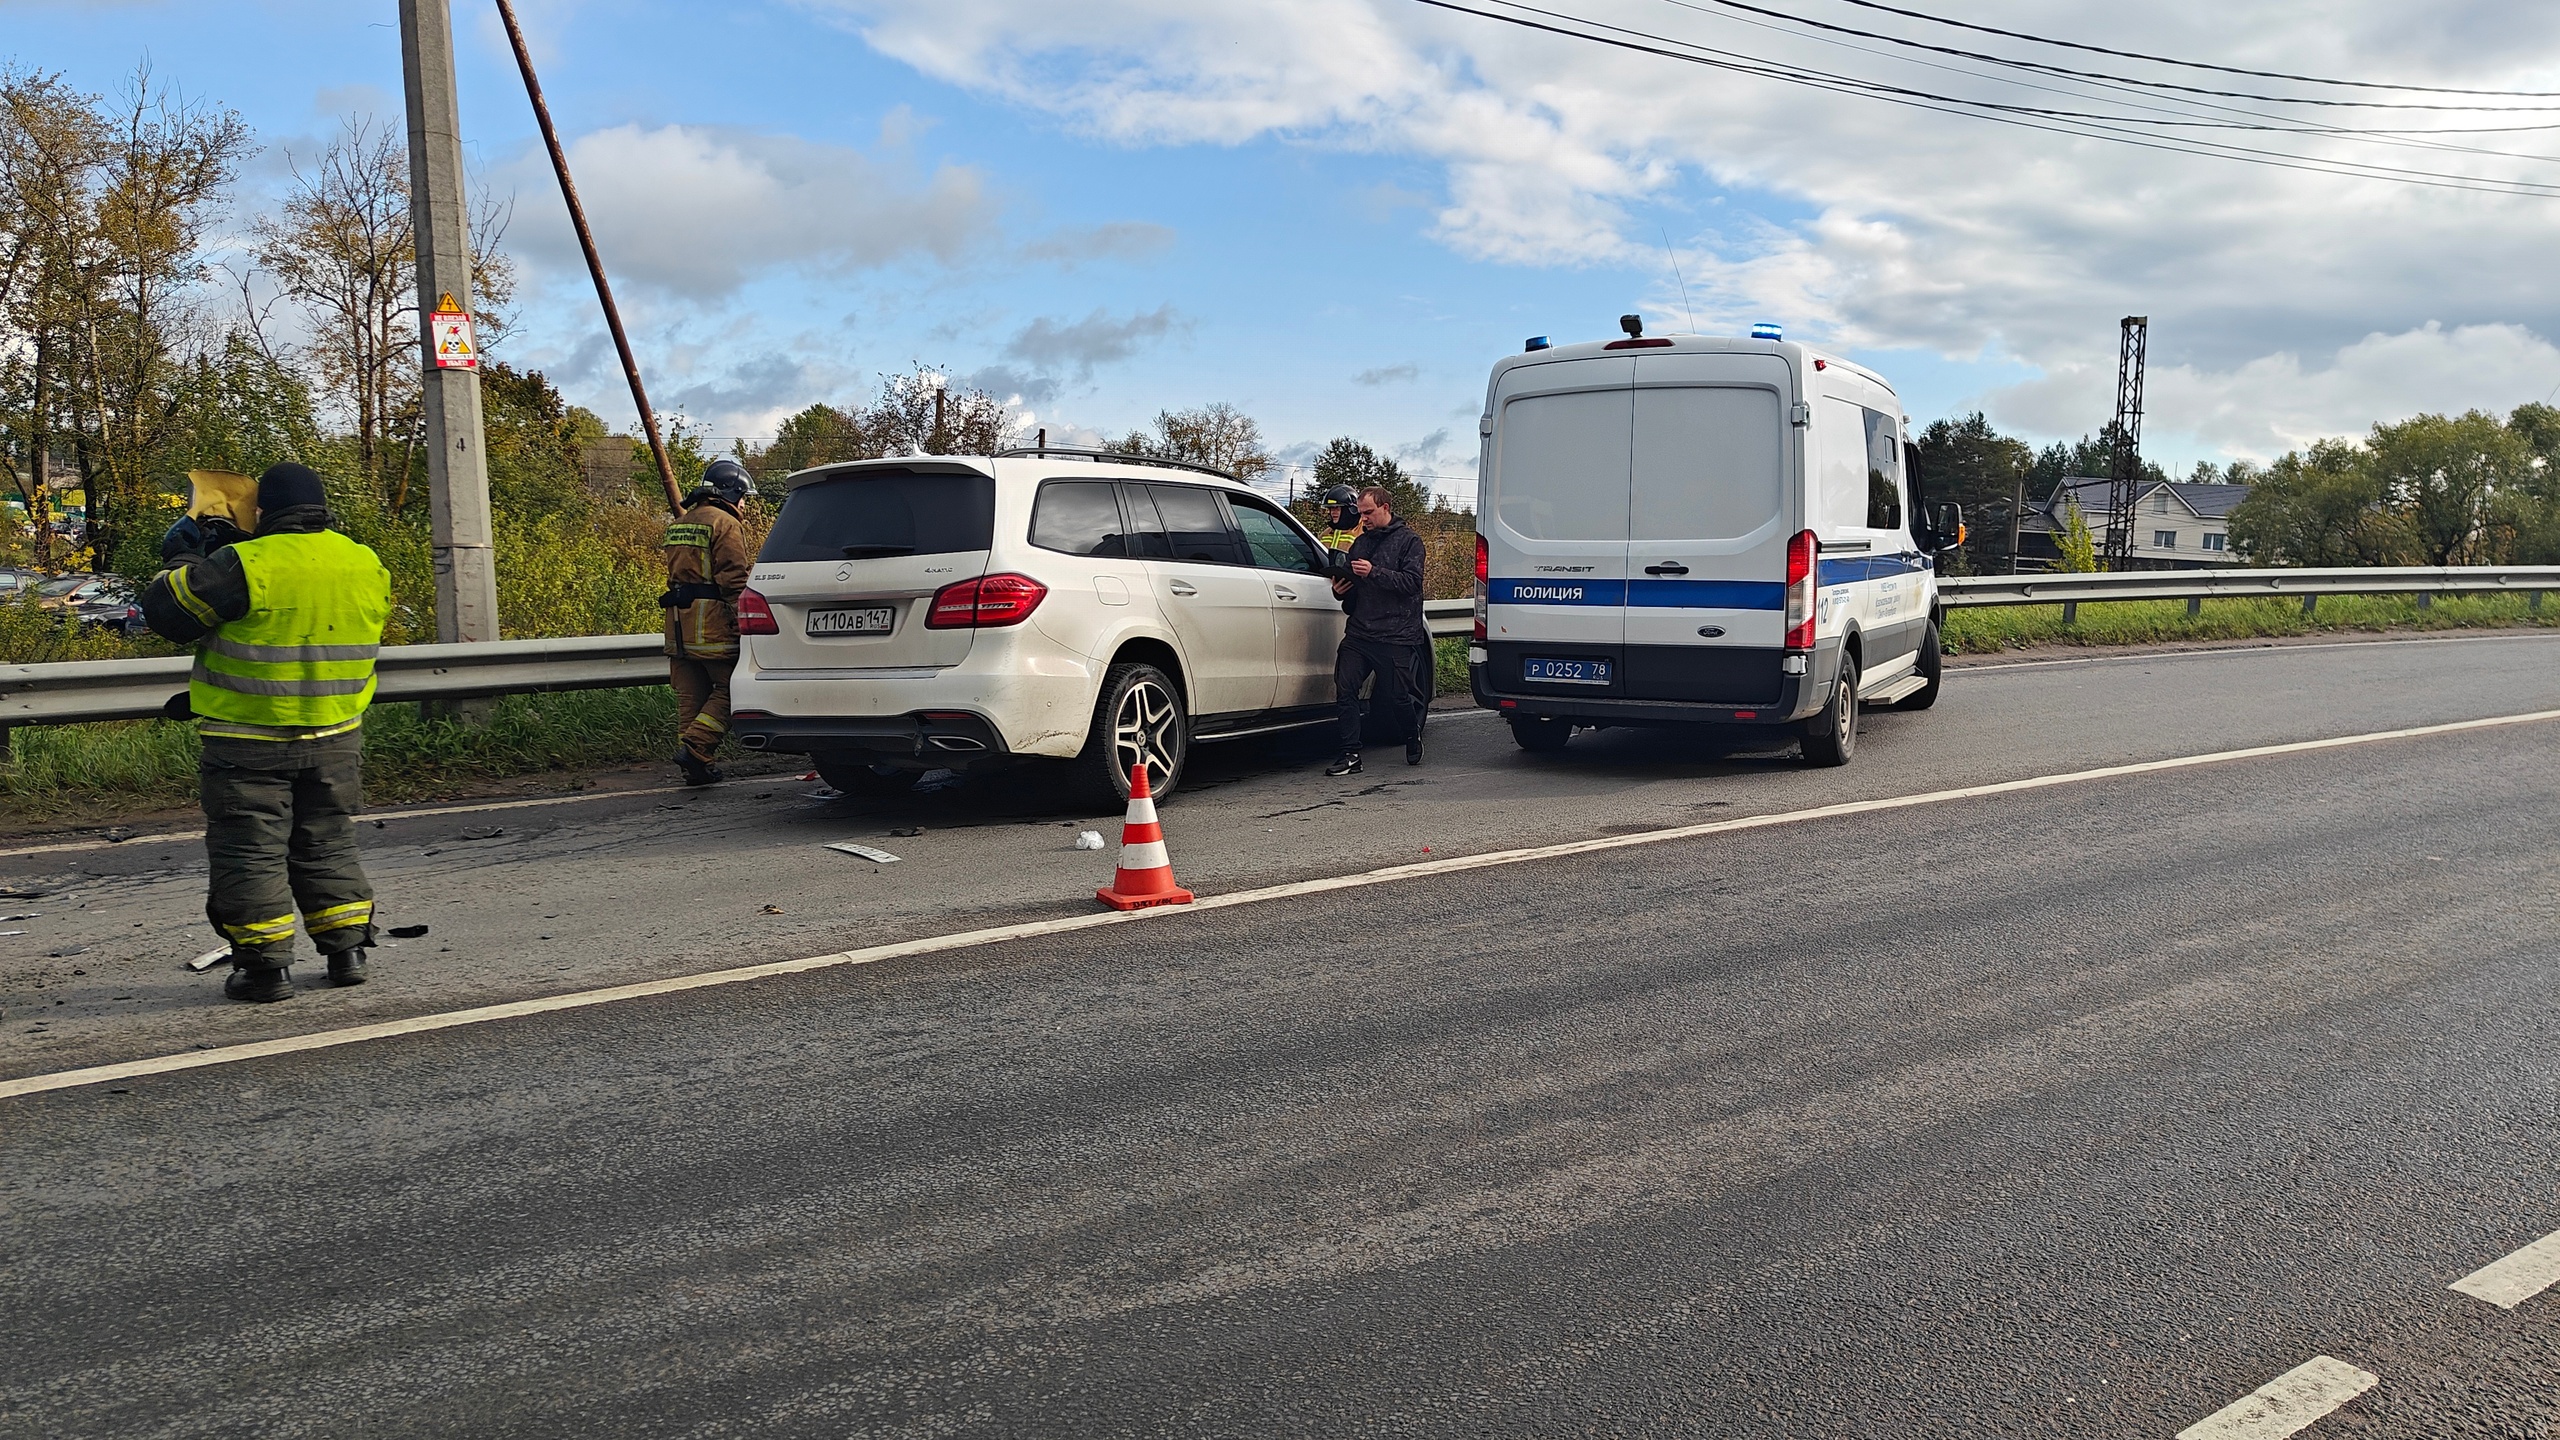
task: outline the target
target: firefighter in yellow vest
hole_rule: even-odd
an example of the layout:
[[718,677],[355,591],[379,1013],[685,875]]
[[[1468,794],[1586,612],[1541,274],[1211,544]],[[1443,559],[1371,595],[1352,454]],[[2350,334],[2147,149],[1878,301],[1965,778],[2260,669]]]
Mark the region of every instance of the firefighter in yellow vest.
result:
[[374,663],[390,606],[389,576],[372,550],[331,530],[321,477],[299,464],[269,467],[257,484],[253,535],[219,518],[182,517],[161,543],[165,568],[146,589],[142,608],[153,631],[197,650],[186,701],[201,738],[200,784],[210,876],[207,916],[232,949],[226,995],[256,1003],[290,999],[296,911],[337,986],[365,982],[365,952],[374,942],[374,892],[361,865],[354,821],[362,803],[360,725],[375,692]]
[[698,487],[687,497],[685,513],[667,530],[664,550],[670,588],[660,598],[666,613],[666,649],[678,708],[679,744],[673,759],[690,785],[709,784],[724,778],[711,761],[727,731],[731,711],[730,684],[739,649],[733,606],[746,585],[753,559],[740,509],[753,492],[750,473],[735,460],[719,459],[707,466]]

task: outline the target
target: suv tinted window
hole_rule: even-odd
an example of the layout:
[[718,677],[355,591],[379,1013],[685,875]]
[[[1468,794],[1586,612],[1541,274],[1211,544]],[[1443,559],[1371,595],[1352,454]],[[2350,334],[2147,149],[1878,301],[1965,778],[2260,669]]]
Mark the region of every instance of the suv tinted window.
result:
[[1312,574],[1323,573],[1319,551],[1275,509],[1259,501],[1231,494],[1226,499],[1255,565],[1265,568]]
[[1227,564],[1246,564],[1242,544],[1229,526],[1216,494],[1208,489],[1188,486],[1147,485],[1129,487],[1134,501],[1153,500],[1174,560]]
[[1126,557],[1131,553],[1114,484],[1109,481],[1045,481],[1037,492],[1029,541],[1036,547],[1082,556]]
[[987,550],[993,539],[994,481],[986,476],[874,469],[804,483],[790,493],[760,552],[759,562],[822,561]]

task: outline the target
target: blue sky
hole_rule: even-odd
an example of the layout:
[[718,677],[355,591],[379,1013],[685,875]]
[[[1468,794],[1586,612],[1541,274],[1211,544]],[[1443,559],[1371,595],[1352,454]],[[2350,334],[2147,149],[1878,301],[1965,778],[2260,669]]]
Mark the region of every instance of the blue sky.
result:
[[[1529,335],[1602,336],[1626,309],[1686,329],[1676,255],[1701,329],[1730,332],[1765,317],[1882,368],[1919,421],[1979,406],[2033,440],[2078,436],[2107,418],[2117,315],[2154,315],[2153,455],[2169,463],[2257,454],[2419,410],[2511,405],[2560,384],[2560,298],[2540,272],[2554,202],[2435,196],[2037,137],[1522,36],[1394,1],[828,0],[684,5],[587,0],[520,7],[657,399],[723,435],[756,434],[808,401],[856,399],[880,372],[927,361],[1015,396],[1054,436],[1121,432],[1162,408],[1230,401],[1288,454],[1352,433],[1464,488],[1485,368]],[[345,113],[400,114],[395,5],[302,3],[0,4],[0,57],[109,91],[146,57],[159,80],[240,110],[268,148],[241,179],[238,212],[253,214]],[[526,271],[517,327],[502,349],[619,425],[631,418],[491,6],[457,5],[465,131],[479,180],[517,206],[508,245]],[[2216,57],[2288,52],[2316,13],[2328,37],[2305,56],[2352,74],[2463,66],[2389,29],[2382,0],[2271,6],[2236,27],[2215,6],[2166,4],[2145,21],[2084,4],[1947,7]],[[2551,72],[2551,26],[2509,24],[2499,81]],[[1669,24],[1656,0],[1584,0],[1580,12]],[[2447,24],[2501,21],[2486,2],[2446,6]]]

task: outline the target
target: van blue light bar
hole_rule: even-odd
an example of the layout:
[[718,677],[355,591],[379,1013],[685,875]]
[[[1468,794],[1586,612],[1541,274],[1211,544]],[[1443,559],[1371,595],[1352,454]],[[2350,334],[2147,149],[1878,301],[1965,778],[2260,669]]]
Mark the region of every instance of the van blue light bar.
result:
[[1543,335],[1528,337],[1524,347],[1524,352],[1534,352],[1550,348],[1550,337]]
[[1783,339],[1783,327],[1776,321],[1762,321],[1754,324],[1751,331],[1751,337],[1757,340],[1778,341]]

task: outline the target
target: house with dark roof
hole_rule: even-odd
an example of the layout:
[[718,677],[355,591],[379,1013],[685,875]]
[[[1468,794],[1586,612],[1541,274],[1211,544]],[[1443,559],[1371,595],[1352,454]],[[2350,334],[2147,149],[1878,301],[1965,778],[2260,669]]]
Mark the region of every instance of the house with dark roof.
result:
[[[2253,488],[2245,484],[2197,484],[2181,482],[2146,482],[2136,488],[2129,565],[2133,569],[2198,569],[2240,563],[2230,548],[2228,516]],[[2049,567],[2060,559],[2059,537],[2067,528],[2067,509],[2075,503],[2102,553],[2112,507],[2112,481],[2099,477],[2070,477],[2059,483],[2049,497],[2022,516],[2019,526],[2019,553],[2023,568]]]

